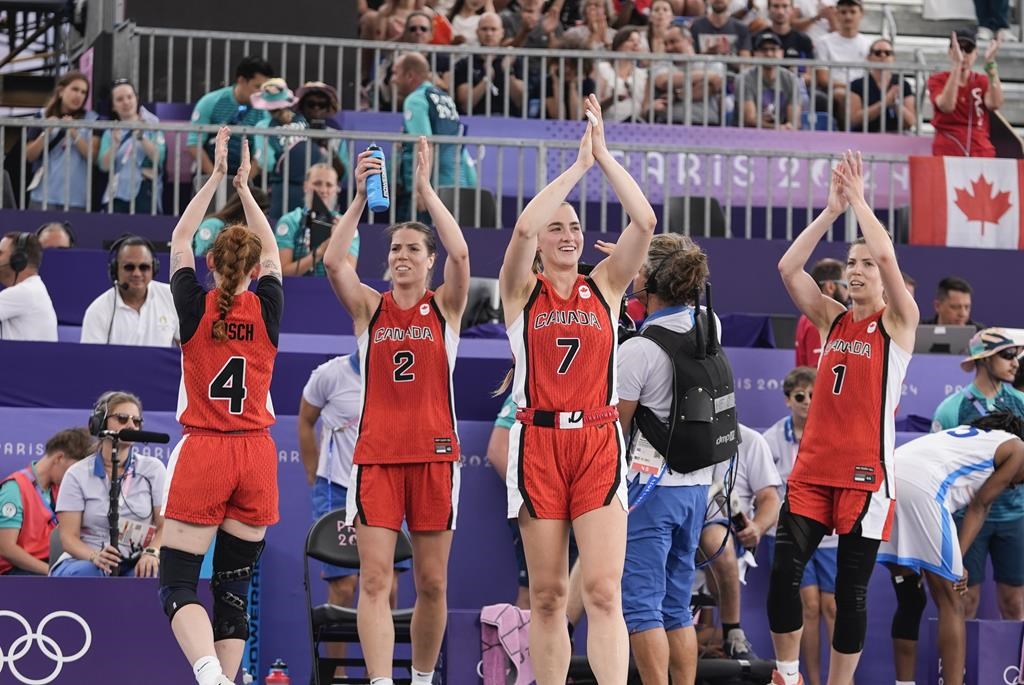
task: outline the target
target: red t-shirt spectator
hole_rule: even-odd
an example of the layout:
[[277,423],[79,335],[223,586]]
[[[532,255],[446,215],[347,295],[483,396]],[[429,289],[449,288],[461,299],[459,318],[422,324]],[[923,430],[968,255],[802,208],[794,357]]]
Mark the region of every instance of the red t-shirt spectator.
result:
[[806,315],[801,315],[797,324],[795,338],[795,348],[796,366],[807,366],[813,368],[817,368],[821,352],[821,341],[819,332]]
[[950,71],[933,74],[928,81],[929,95],[934,108],[932,122],[935,132],[933,147],[933,154],[939,156],[995,157],[996,153],[990,139],[989,111],[985,104],[985,96],[989,88],[988,76],[972,71],[967,83],[960,86],[957,96],[955,109],[948,113],[941,112],[935,104],[950,76]]

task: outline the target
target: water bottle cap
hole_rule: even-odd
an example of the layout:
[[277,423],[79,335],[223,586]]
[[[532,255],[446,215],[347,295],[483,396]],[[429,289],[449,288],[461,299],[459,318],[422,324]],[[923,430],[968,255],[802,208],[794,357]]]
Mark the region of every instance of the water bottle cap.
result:
[[382,149],[374,142],[373,142],[367,147],[367,151],[377,151]]

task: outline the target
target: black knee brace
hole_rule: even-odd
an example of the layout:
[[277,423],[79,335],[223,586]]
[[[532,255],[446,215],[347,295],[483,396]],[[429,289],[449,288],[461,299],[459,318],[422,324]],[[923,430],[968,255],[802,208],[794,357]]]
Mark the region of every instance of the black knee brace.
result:
[[897,639],[917,641],[919,637],[920,620],[927,605],[927,598],[921,576],[917,574],[891,576],[892,583],[896,593],[897,605],[893,617],[891,629],[891,637]]
[[173,619],[178,610],[189,604],[201,604],[196,593],[197,586],[204,555],[197,555],[164,546],[160,550],[159,577],[160,588],[159,593],[163,608],[169,619]]
[[767,611],[771,631],[778,633],[788,633],[802,628],[802,605],[799,594],[800,584],[807,563],[826,531],[824,525],[811,519],[791,513],[787,502],[780,513],[767,602]]
[[832,645],[838,652],[846,654],[855,654],[862,651],[866,632],[867,619],[866,600],[869,580],[874,567],[880,541],[861,537],[859,535],[847,534],[840,536],[838,552],[836,587],[836,618]]
[[264,547],[264,542],[248,542],[219,529],[217,535],[213,561],[214,576],[210,586],[214,598],[212,627],[215,641],[227,639],[239,639],[244,640],[248,638],[248,592],[255,565]]

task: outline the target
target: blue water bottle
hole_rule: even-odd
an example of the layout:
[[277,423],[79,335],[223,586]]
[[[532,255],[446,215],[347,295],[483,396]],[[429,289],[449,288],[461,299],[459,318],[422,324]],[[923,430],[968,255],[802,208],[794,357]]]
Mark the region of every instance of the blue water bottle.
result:
[[385,157],[381,148],[374,143],[367,148],[373,155],[381,160],[381,172],[368,177],[366,181],[366,191],[369,208],[374,213],[380,213],[388,211],[390,207],[390,195],[387,180],[387,174],[385,164]]

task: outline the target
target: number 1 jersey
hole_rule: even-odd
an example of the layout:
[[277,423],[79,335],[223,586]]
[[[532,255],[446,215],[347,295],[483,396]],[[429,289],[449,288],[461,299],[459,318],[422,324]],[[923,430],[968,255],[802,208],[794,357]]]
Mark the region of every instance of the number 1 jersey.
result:
[[428,290],[418,302],[407,309],[398,308],[391,291],[384,292],[367,328],[358,338],[362,369],[363,387],[359,429],[353,460],[356,465],[385,464],[403,464],[458,461],[460,452],[455,420],[452,377],[459,340],[458,332],[448,326],[436,303],[433,292]]
[[213,339],[213,324],[221,318],[217,303],[218,289],[206,292],[198,281],[194,269],[184,268],[174,272],[171,281],[171,288],[180,323],[182,372],[176,418],[185,427],[221,432],[249,431],[266,429],[276,421],[269,390],[275,361],[283,302],[283,285],[276,277],[266,276],[259,279],[255,293],[248,291],[236,295],[233,305],[225,320],[227,325],[227,341]]

